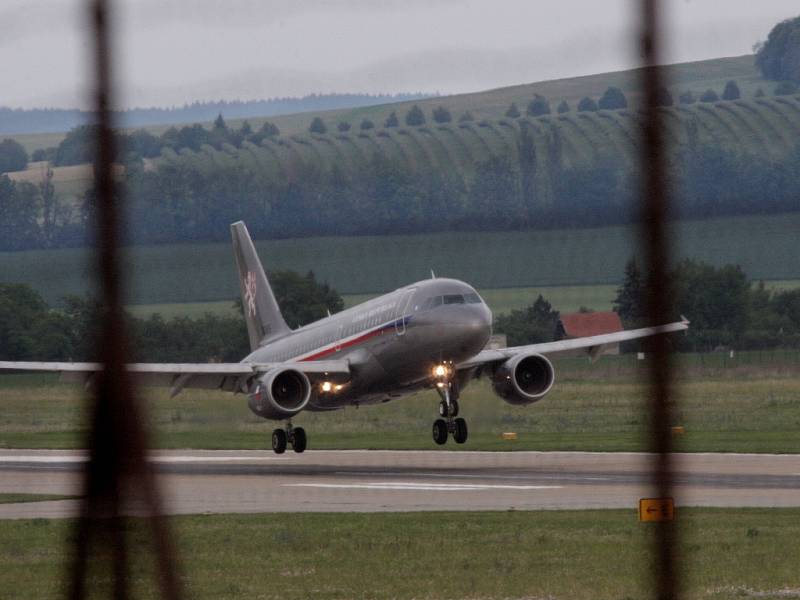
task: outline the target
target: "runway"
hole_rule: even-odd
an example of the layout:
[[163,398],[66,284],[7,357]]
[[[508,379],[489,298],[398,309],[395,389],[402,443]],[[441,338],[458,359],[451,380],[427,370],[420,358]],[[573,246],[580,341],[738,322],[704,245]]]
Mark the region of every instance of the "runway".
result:
[[[164,496],[165,511],[171,514],[286,512],[339,512],[636,508],[639,498],[652,496],[649,471],[652,456],[638,453],[414,451],[309,451],[300,455],[289,452],[279,456],[267,451],[179,451],[157,451],[151,456]],[[676,482],[674,497],[678,506],[759,507],[800,506],[800,456],[751,454],[675,454]],[[80,451],[45,450],[0,450],[0,493],[80,494],[80,472],[87,457]],[[76,515],[77,499],[0,505],[0,518],[61,518]]]

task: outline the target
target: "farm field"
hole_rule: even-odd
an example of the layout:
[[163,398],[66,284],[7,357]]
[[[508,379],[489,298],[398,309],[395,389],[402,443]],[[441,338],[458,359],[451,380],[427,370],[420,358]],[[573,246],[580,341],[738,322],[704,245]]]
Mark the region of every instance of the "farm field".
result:
[[[534,94],[540,94],[555,102],[565,99],[574,107],[583,96],[592,96],[597,98],[610,86],[620,87],[632,101],[637,99],[638,70],[631,70],[539,82],[500,88],[479,92],[367,107],[282,115],[265,119],[253,118],[247,119],[254,128],[258,128],[265,120],[275,123],[286,136],[306,133],[313,116],[321,116],[331,127],[340,121],[349,121],[355,126],[363,119],[371,119],[379,126],[393,110],[403,115],[413,104],[417,104],[428,114],[437,106],[446,105],[457,119],[462,112],[469,110],[477,119],[501,119],[509,106],[513,101],[523,110]],[[682,91],[691,90],[698,96],[709,87],[721,92],[727,80],[736,79],[744,98],[751,98],[759,87],[769,94],[775,85],[763,80],[754,65],[754,55],[742,56],[671,65],[668,68],[669,89],[676,98]],[[63,138],[65,134],[47,134],[13,135],[30,152],[36,149],[56,146]],[[155,134],[162,134],[169,126],[164,125],[145,128]],[[243,120],[231,119],[229,125],[238,127]],[[211,122],[203,124],[211,127]]]
[[[303,274],[312,269],[320,281],[327,281],[344,295],[379,294],[428,277],[432,268],[438,276],[462,279],[483,290],[522,288],[589,286],[615,286],[621,281],[625,263],[637,253],[634,228],[621,226],[588,229],[532,231],[446,233],[410,235],[312,238],[256,241],[256,246],[267,270],[291,269]],[[800,212],[781,215],[721,218],[677,223],[674,228],[679,254],[716,265],[739,264],[751,279],[773,281],[800,280],[797,240],[800,233]],[[132,279],[128,304],[230,303],[239,294],[230,244],[222,242],[131,247],[127,252],[127,263]],[[66,294],[84,295],[91,287],[92,266],[88,249],[59,249],[0,253],[0,282],[26,283],[37,289],[50,304],[57,305]],[[516,304],[514,292],[500,293],[498,306]],[[576,304],[585,304],[591,300],[577,299]]]
[[[259,598],[304,599],[308,597],[398,599],[427,598],[563,598],[595,600],[648,597],[653,590],[651,560],[654,537],[652,524],[637,523],[634,509],[577,511],[400,513],[359,514],[347,513],[180,516],[169,520],[175,534],[183,580],[189,598]],[[797,564],[800,559],[800,509],[739,509],[679,508],[682,598],[719,600],[737,597],[786,598],[800,586]],[[71,555],[69,543],[74,521],[42,520],[0,521],[0,585],[7,600],[35,598],[45,600],[64,597],[64,568]],[[143,552],[133,556],[132,596],[157,599],[151,563]],[[150,541],[144,522],[132,519],[125,524],[135,544]],[[92,581],[98,592],[109,589],[110,580],[96,576]],[[447,577],[442,577],[441,556],[447,556]],[[261,557],[258,568],[253,568],[253,556]]]
[[[471,384],[462,395],[462,412],[470,424],[470,441],[463,446],[447,445],[448,450],[550,450],[633,451],[646,449],[645,389],[639,379],[646,363],[631,355],[605,357],[595,365],[582,358],[563,358],[555,361],[556,385],[546,399],[526,407],[509,406],[493,394],[486,380]],[[800,352],[763,352],[739,353],[732,359],[727,354],[681,355],[678,382],[677,425],[682,425],[687,433],[674,439],[678,450],[695,451],[800,453]],[[160,448],[267,449],[273,424],[250,414],[245,397],[192,389],[171,400],[166,390],[146,390],[154,432],[154,444]],[[73,448],[82,446],[85,420],[82,388],[59,383],[51,376],[7,375],[0,378],[4,409],[0,421],[0,447],[37,448]],[[323,413],[301,413],[292,422],[308,429],[311,448],[436,449],[430,438],[430,426],[436,415],[438,396],[432,391],[383,405]],[[518,433],[517,441],[501,441],[500,434],[509,430]]]

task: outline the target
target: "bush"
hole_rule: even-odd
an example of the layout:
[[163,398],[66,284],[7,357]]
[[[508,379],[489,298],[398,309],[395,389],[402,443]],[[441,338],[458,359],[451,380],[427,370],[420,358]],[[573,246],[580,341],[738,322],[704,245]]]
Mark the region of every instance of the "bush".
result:
[[773,80],[788,80],[800,82],[800,16],[782,22],[775,26],[771,31],[766,42],[759,49],[756,56],[756,65],[761,71],[765,78]]
[[452,121],[452,116],[449,110],[443,106],[439,106],[433,110],[433,118],[435,122],[440,123],[447,123]]
[[598,110],[598,106],[594,99],[590,97],[585,97],[578,102],[577,110],[580,112],[595,112]]
[[395,128],[399,126],[399,121],[397,116],[395,112],[392,112],[386,120],[384,126],[387,128]]
[[340,121],[337,126],[337,130],[341,132],[346,132],[350,130],[351,129],[351,125],[350,123],[345,121]]
[[570,111],[570,107],[567,101],[566,100],[562,100],[560,104],[559,104],[557,108],[557,113],[562,114],[566,113]]
[[756,91],[754,95],[755,98],[761,98],[765,96],[766,95],[764,91],[760,86]]
[[505,113],[506,117],[515,119],[521,116],[521,114],[516,104],[512,103],[509,107]]
[[605,110],[616,110],[626,108],[628,105],[627,100],[623,92],[618,87],[609,87],[600,99],[598,103],[598,108]]
[[13,139],[4,139],[0,144],[0,174],[10,172],[23,170],[27,167],[28,161],[28,156],[23,146]]
[[799,89],[797,84],[790,81],[784,81],[777,85],[774,91],[774,95],[777,96],[793,95],[798,94]]
[[360,129],[363,130],[369,130],[374,128],[375,127],[374,122],[368,119],[364,119],[360,124]]
[[696,98],[691,90],[684,91],[679,97],[679,103],[689,105],[696,103]]
[[419,107],[416,103],[407,113],[405,119],[405,123],[409,126],[419,126],[425,124],[426,120],[424,113]]
[[458,122],[460,123],[471,122],[475,120],[475,119],[471,112],[470,111],[466,111],[459,117]]
[[702,94],[700,98],[700,102],[707,103],[711,103],[719,101],[719,97],[717,93],[712,89],[708,89]]
[[536,94],[533,100],[529,102],[526,109],[526,113],[530,116],[543,116],[551,113],[550,104],[546,98],[538,94]]
[[741,93],[739,88],[735,81],[732,80],[727,82],[723,92],[722,99],[728,101],[737,100],[741,98]]
[[311,125],[309,127],[309,132],[314,133],[321,134],[325,134],[327,131],[327,127],[323,121],[320,117],[315,117],[312,121]]

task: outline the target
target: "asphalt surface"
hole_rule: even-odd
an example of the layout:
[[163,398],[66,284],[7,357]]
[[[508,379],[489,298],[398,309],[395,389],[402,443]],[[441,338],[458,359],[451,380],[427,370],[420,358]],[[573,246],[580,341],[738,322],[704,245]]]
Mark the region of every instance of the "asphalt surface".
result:
[[[311,451],[298,455],[291,452],[278,456],[266,451],[180,451],[155,452],[152,457],[164,495],[165,510],[172,514],[278,512],[352,512],[462,510],[510,510],[613,508],[636,508],[639,498],[653,496],[649,472],[652,456],[637,453],[412,451]],[[800,506],[800,456],[741,454],[675,454],[676,474],[675,499],[677,506],[760,507]],[[0,493],[80,494],[80,475],[86,456],[80,451],[0,450]],[[76,515],[78,500],[62,500],[0,505],[0,518],[62,518]]]

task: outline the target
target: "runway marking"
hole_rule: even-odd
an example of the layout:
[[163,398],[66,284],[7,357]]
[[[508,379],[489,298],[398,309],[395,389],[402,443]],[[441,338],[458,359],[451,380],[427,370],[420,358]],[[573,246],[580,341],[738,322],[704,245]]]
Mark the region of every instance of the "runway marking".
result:
[[371,482],[367,483],[298,483],[282,484],[282,487],[300,487],[334,489],[356,489],[389,490],[432,491],[471,491],[494,490],[541,490],[560,489],[564,486],[542,485],[513,485],[491,484],[462,484],[399,482]]
[[[147,460],[154,463],[191,463],[224,462],[260,461],[267,460],[286,460],[287,457],[271,456],[152,456]],[[88,456],[72,455],[68,456],[46,455],[18,455],[14,456],[0,456],[0,465],[7,463],[84,463],[88,461]]]
[[533,473],[522,475],[504,475],[448,473],[426,472],[421,473],[415,472],[407,472],[389,473],[381,471],[337,471],[336,475],[367,476],[400,477],[407,477],[411,476],[420,477],[467,479],[521,480],[542,479],[552,479],[561,480],[566,479],[583,480],[606,481],[613,481],[615,478],[602,476],[587,476],[571,473],[557,474],[559,475]]

